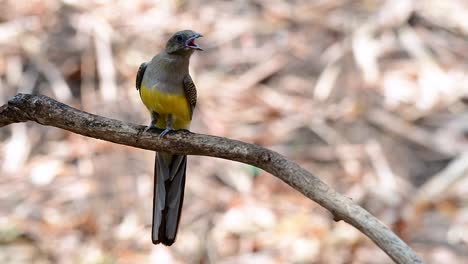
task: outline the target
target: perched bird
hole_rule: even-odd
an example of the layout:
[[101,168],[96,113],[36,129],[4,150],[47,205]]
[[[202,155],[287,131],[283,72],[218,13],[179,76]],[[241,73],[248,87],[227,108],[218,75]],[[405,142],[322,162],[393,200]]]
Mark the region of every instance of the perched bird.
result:
[[[144,104],[151,114],[151,122],[147,129],[154,128],[164,129],[160,136],[162,137],[172,130],[179,129],[189,129],[197,99],[196,88],[189,74],[189,60],[195,50],[203,50],[194,41],[202,35],[191,30],[184,30],[175,33],[168,41],[164,50],[153,57],[151,61],[142,63],[138,71],[136,81],[136,87]],[[157,151],[155,160],[153,204],[152,243],[156,244],[161,243],[168,246],[172,245],[175,240],[180,219],[184,195],[187,156],[183,155],[175,155]]]

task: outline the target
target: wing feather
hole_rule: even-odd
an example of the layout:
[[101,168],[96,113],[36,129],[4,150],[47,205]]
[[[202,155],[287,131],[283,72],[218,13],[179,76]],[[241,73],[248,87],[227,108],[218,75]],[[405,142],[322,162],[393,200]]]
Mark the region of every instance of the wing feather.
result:
[[144,74],[148,64],[147,62],[143,62],[140,66],[137,73],[136,80],[136,89],[139,90],[140,90],[142,81],[143,79]]
[[196,87],[190,75],[188,74],[187,74],[184,79],[183,82],[185,94],[190,106],[190,116],[194,115],[193,114],[193,112],[196,106],[197,100],[197,92]]

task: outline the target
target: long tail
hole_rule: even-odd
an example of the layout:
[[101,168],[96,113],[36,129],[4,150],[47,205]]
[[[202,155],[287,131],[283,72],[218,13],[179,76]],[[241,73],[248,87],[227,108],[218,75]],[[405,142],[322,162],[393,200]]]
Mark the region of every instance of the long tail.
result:
[[184,155],[173,155],[165,153],[156,153],[155,163],[154,180],[153,207],[152,243],[155,244],[161,243],[167,246],[172,245],[175,240],[180,219],[183,202],[186,173],[186,167],[187,157]]

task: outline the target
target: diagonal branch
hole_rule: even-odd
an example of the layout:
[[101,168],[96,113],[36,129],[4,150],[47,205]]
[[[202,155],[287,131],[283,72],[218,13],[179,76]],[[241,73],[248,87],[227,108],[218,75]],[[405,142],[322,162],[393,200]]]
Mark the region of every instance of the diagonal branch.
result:
[[143,132],[144,126],[124,122],[95,115],[81,111],[42,95],[17,94],[7,104],[0,107],[0,127],[19,122],[34,121],[42,125],[53,126],[86,136],[143,149],[168,152],[176,154],[211,156],[245,163],[261,168],[282,180],[312,200],[329,210],[337,221],[342,220],[354,226],[371,239],[397,263],[424,263],[421,259],[396,235],[376,218],[349,199],[336,192],[318,178],[296,164],[286,159],[281,155],[275,152],[256,145],[220,137],[192,133],[188,131],[181,131],[169,134],[162,139],[152,132]]

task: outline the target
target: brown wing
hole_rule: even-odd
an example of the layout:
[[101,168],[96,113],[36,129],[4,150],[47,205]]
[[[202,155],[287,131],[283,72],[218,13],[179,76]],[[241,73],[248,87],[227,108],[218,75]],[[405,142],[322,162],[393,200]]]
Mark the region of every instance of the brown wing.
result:
[[137,73],[136,80],[136,89],[139,90],[140,90],[141,85],[146,68],[148,63],[147,62],[143,62],[140,66]]
[[187,74],[184,79],[183,81],[185,94],[190,106],[191,117],[193,114],[193,112],[195,108],[197,100],[197,91],[195,85],[192,80],[189,74]]

